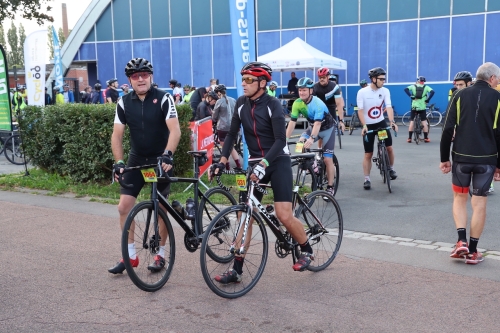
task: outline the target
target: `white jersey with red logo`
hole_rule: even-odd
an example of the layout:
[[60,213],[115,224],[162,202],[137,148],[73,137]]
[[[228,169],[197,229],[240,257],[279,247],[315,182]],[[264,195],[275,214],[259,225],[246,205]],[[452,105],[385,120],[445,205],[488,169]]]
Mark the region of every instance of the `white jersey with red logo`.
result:
[[379,122],[384,119],[383,112],[384,108],[392,106],[390,95],[390,91],[384,87],[374,90],[368,84],[368,86],[359,90],[357,94],[357,104],[358,108],[363,110],[365,124],[374,124]]

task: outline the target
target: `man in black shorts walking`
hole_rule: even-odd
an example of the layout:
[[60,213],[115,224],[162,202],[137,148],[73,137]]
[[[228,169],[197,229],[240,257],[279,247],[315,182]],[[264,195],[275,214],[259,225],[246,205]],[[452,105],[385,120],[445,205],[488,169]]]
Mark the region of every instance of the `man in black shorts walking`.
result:
[[[134,58],[128,62],[125,68],[125,73],[133,89],[131,93],[125,95],[117,102],[114,126],[111,142],[112,150],[116,163],[114,167],[115,173],[121,173],[124,167],[123,136],[127,124],[130,132],[130,149],[127,167],[157,163],[157,157],[162,156],[162,168],[167,173],[172,167],[173,154],[179,142],[181,134],[176,110],[173,99],[170,94],[152,87],[152,81],[153,67],[148,60],[141,58]],[[137,197],[145,182],[139,169],[122,175],[125,183],[134,185],[132,189],[121,188],[118,209],[120,217],[120,225],[122,230],[128,214],[135,204]],[[154,257],[154,261],[147,268],[154,273],[160,270],[165,266],[165,244],[168,236],[167,231],[163,223],[159,223],[161,241],[159,253]],[[134,244],[134,232],[129,232],[128,251],[132,266],[137,267],[139,263]],[[125,269],[123,258],[113,267],[108,270],[112,274],[122,273]],[[169,193],[169,184],[159,183],[158,188],[166,198]]]
[[[452,187],[454,196],[453,207],[453,214],[458,235],[458,240],[449,257],[460,259],[464,259],[466,264],[477,264],[483,260],[482,254],[477,251],[477,245],[485,224],[487,195],[492,179],[500,180],[500,146],[499,117],[500,93],[493,88],[498,84],[500,75],[500,68],[492,63],[485,63],[478,68],[476,76],[478,81],[472,86],[455,92],[449,103],[440,146],[441,159],[440,168],[444,174],[452,172]],[[471,205],[473,211],[471,221],[469,244],[466,237],[467,217],[467,203],[471,181],[472,181],[472,192]],[[456,129],[452,152],[453,164],[449,160],[451,144],[454,129]]]

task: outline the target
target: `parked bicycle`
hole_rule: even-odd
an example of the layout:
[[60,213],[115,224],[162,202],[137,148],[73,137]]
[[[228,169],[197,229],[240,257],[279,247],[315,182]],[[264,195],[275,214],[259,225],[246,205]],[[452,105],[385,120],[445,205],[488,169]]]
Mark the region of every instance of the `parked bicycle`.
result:
[[[272,212],[274,208],[270,204],[266,208],[254,197],[254,189],[265,194],[267,185],[254,183],[249,179],[251,168],[245,173],[241,173],[243,185],[248,194],[246,202],[225,209],[216,216],[207,228],[200,251],[200,262],[204,279],[211,290],[218,295],[225,298],[236,298],[245,295],[256,285],[264,270],[267,261],[269,242],[267,231],[268,228],[276,238],[274,246],[276,255],[280,258],[284,258],[291,254],[294,264],[299,256],[300,247]],[[298,193],[299,186],[295,186],[293,192],[293,199],[294,215],[302,221],[310,244],[313,248],[314,259],[307,269],[313,271],[323,270],[331,264],[337,255],[341,244],[343,231],[343,222],[341,210],[335,198],[325,191],[315,191],[302,197]],[[244,256],[242,280],[238,283],[221,285],[214,279],[217,274],[229,270],[232,266],[232,261],[222,261],[218,259],[236,255]]]
[[[152,292],[161,289],[169,279],[175,260],[175,238],[171,223],[167,213],[175,220],[184,231],[184,245],[189,252],[195,252],[201,244],[203,233],[213,218],[226,207],[231,206],[237,203],[233,196],[222,188],[212,188],[203,193],[199,188],[199,167],[206,163],[206,151],[189,151],[195,162],[195,173],[193,178],[186,178],[170,177],[164,173],[161,167],[161,156],[156,164],[145,165],[136,167],[125,167],[124,173],[140,169],[146,182],[150,182],[152,186],[150,199],[136,204],[127,217],[122,234],[122,254],[127,273],[134,284],[139,288],[145,291]],[[170,204],[164,196],[157,189],[157,182],[168,182],[172,183],[179,182],[193,184],[194,203],[192,209],[184,209],[175,203]],[[160,227],[161,222],[169,235],[165,245],[165,265],[160,271],[154,272],[147,267],[154,262],[154,257],[158,255],[161,240]],[[137,267],[132,266],[128,251],[128,244],[130,240],[129,233],[133,233],[136,252],[139,263]],[[209,253],[217,260],[223,262],[233,259],[230,255],[226,255],[222,258]],[[123,172],[118,179],[122,187],[129,188],[133,185],[123,183]]]
[[[25,162],[25,157],[23,144],[17,127],[17,123],[14,123],[14,129],[11,131],[3,131],[0,135],[0,154],[3,152],[7,160],[11,163],[17,165],[23,165]],[[30,163],[30,159],[26,156],[26,163]]]
[[[390,161],[385,141],[388,137],[387,130],[391,131],[391,127],[384,128],[379,128],[374,130],[370,130],[365,134],[376,132],[378,140],[377,145],[377,156],[372,159],[375,163],[380,172],[384,183],[386,183],[388,187],[389,193],[392,193],[390,173]],[[364,138],[366,142],[368,142],[368,138],[366,134]],[[395,137],[397,137],[397,133],[395,130],[394,133]]]
[[[432,127],[439,125],[441,123],[443,115],[439,112],[439,108],[434,106],[436,104],[432,104],[427,107],[426,112],[426,116],[428,120],[429,125]],[[407,111],[402,117],[402,124],[406,126],[408,126],[410,122],[410,119],[411,111]]]
[[414,141],[417,145],[424,140],[423,135],[423,126],[421,120],[419,116],[416,116],[414,120],[414,124],[413,139]]
[[352,135],[352,133],[356,127],[362,127],[361,123],[359,119],[358,112],[358,107],[355,105],[352,104],[350,105],[353,109],[353,111],[350,122],[349,123],[349,134]]

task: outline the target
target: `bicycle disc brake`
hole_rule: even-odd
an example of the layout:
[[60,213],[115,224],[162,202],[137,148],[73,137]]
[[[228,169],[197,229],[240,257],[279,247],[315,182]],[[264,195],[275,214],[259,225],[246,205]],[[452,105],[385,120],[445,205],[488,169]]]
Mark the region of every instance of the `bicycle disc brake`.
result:
[[199,246],[199,242],[197,238],[195,237],[189,237],[187,232],[186,234],[185,232],[184,239],[184,244],[187,250],[192,253],[196,251],[197,250]]
[[153,255],[155,255],[159,253],[160,242],[161,238],[159,235],[153,235],[150,237],[149,244],[145,246],[150,252]]

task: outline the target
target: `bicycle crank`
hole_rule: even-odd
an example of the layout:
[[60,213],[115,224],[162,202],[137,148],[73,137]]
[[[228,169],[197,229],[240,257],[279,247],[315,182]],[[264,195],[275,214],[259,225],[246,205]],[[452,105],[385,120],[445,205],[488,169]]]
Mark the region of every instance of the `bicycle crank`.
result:
[[275,249],[276,255],[280,258],[284,258],[288,256],[289,253],[290,255],[290,251],[288,248],[288,244],[286,244],[278,240],[277,239],[275,245]]
[[196,237],[189,237],[187,233],[185,233],[184,238],[184,244],[187,250],[192,253],[196,251],[198,248],[200,243]]

